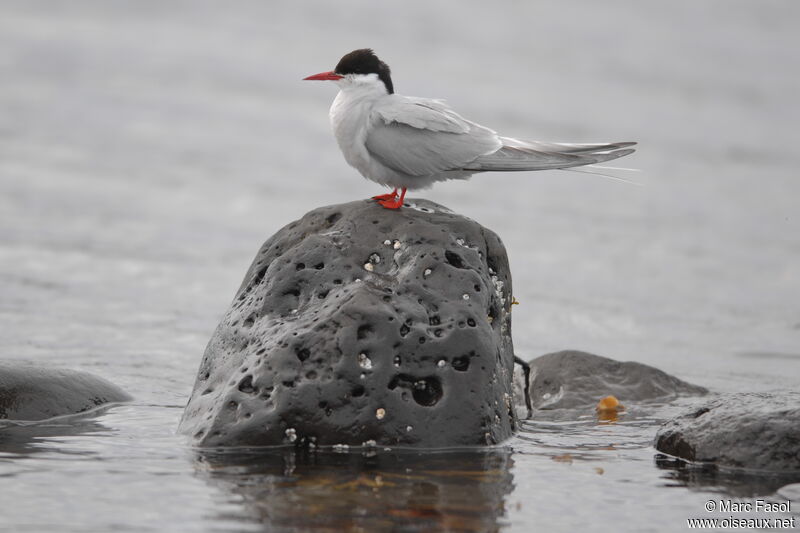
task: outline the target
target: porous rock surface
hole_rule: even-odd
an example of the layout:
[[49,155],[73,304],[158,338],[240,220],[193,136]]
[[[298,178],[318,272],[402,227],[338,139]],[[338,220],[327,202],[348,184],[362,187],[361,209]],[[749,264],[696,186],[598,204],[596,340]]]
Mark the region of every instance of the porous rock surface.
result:
[[681,395],[700,395],[708,392],[705,388],[687,383],[656,368],[636,362],[622,362],[581,351],[562,351],[543,355],[530,361],[531,369],[531,380],[530,384],[531,400],[534,409],[576,408],[595,405],[602,397],[613,395],[623,402],[635,401],[668,400]]
[[709,400],[704,404],[665,423],[656,434],[655,446],[659,451],[691,461],[715,464],[721,466],[789,472],[800,472],[800,394],[793,392],[779,393],[740,393],[723,395]]
[[0,361],[0,419],[31,421],[84,412],[106,403],[131,400],[131,397],[120,388],[104,379],[85,372],[65,369],[48,368],[24,362]]
[[495,444],[512,435],[517,421],[512,396],[513,354],[510,327],[511,281],[505,249],[497,235],[471,220],[426,200],[408,200],[401,210],[386,210],[370,199],[316,209],[280,230],[261,247],[230,307],[209,342],[179,429],[201,446],[300,444],[327,445],[406,445],[426,447]]

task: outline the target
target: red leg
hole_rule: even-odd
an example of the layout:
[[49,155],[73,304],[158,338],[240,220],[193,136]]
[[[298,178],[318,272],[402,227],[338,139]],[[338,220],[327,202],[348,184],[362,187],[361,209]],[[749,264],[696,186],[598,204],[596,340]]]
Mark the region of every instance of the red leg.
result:
[[381,206],[388,209],[398,209],[403,206],[404,200],[405,195],[408,188],[402,188],[402,190],[399,198],[392,200],[393,199],[380,200],[378,201]]
[[397,196],[397,188],[395,188],[391,193],[380,195],[374,196],[373,199],[378,200],[392,200],[396,198]]

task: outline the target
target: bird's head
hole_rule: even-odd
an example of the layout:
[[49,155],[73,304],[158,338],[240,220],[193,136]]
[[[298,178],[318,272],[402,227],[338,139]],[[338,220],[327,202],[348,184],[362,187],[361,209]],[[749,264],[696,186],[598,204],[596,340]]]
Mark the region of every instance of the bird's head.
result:
[[381,84],[389,95],[394,93],[389,66],[378,58],[371,49],[357,49],[343,56],[333,71],[324,72],[303,78],[307,80],[334,81],[347,85],[366,84]]

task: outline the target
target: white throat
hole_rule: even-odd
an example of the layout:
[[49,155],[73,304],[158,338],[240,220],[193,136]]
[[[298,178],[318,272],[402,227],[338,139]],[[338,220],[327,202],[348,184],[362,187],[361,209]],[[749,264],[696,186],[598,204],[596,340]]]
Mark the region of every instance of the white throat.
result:
[[348,75],[337,82],[340,90],[332,104],[329,115],[334,134],[341,150],[347,162],[365,175],[367,167],[371,164],[370,157],[365,148],[365,141],[370,123],[373,106],[380,100],[392,97],[387,92],[385,86],[375,73],[366,75]]

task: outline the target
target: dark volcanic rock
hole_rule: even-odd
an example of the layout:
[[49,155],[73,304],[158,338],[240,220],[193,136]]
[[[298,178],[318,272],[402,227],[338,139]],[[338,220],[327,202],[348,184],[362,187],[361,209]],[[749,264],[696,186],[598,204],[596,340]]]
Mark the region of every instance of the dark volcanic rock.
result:
[[669,399],[683,394],[690,395],[706,394],[707,390],[702,387],[692,385],[650,366],[634,362],[620,362],[612,359],[578,351],[563,351],[544,355],[530,361],[531,369],[531,381],[530,388],[533,407],[539,409],[572,408],[595,405],[600,399],[608,395],[615,395],[621,402]]
[[787,393],[782,394],[760,393],[742,393],[726,395],[715,398],[664,424],[657,433],[655,445],[659,451],[691,461],[712,463],[722,466],[779,471],[800,471],[800,393]]
[[130,396],[115,385],[99,377],[83,372],[63,369],[43,368],[27,363],[0,361],[0,419],[32,421],[45,419],[58,416],[83,412],[106,403],[131,400]]
[[408,200],[408,207],[395,211],[383,209],[371,200],[319,208],[280,230],[262,246],[226,314],[209,342],[180,429],[201,446],[271,445],[284,443],[410,445],[433,447],[498,443],[511,435],[516,423],[512,394],[513,352],[510,331],[511,282],[505,250],[498,236],[475,222],[425,200]]

